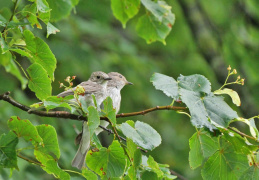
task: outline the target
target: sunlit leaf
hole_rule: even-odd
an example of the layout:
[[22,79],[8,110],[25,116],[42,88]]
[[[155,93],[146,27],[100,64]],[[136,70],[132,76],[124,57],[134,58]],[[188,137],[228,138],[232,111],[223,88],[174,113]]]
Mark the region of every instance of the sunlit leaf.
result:
[[37,37],[34,37],[33,33],[28,30],[25,30],[23,34],[25,39],[27,52],[29,52],[32,56],[32,58],[28,58],[33,62],[31,63],[35,62],[41,65],[46,71],[51,80],[54,80],[54,73],[56,66],[56,59],[54,55],[51,51],[48,45],[41,39]]
[[47,73],[40,64],[36,63],[34,63],[28,67],[27,70],[28,73],[30,77],[29,81],[29,85],[28,83],[30,89],[35,92],[36,96],[41,100],[46,98],[51,95],[51,81],[47,74]]
[[86,179],[93,180],[98,180],[98,179],[97,175],[93,172],[87,169],[88,168],[83,168],[82,170],[82,174]]
[[50,23],[48,21],[47,28],[47,38],[48,38],[50,34],[57,34],[55,33],[60,32],[60,30],[58,29]]
[[241,106],[241,102],[239,96],[237,92],[231,89],[225,88],[222,90],[218,90],[214,91],[214,94],[226,94],[230,96],[232,100],[233,103],[237,106]]
[[134,128],[127,123],[122,123],[119,128],[120,128],[124,135],[128,138],[133,140],[133,142],[142,147],[146,149],[151,150],[160,145],[161,143],[161,137],[157,132],[157,131],[147,124],[139,121],[137,121]]

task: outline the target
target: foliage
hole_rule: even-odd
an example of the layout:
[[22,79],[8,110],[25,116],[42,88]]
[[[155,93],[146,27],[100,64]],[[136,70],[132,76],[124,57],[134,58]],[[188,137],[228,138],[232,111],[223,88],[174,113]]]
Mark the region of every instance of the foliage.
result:
[[[79,110],[87,118],[92,140],[97,149],[93,149],[87,153],[87,163],[88,167],[79,172],[64,169],[59,167],[60,152],[56,129],[50,125],[46,124],[34,126],[29,120],[13,116],[8,120],[9,132],[0,136],[0,146],[1,152],[0,167],[18,169],[17,158],[30,149],[34,150],[34,155],[37,160],[31,163],[39,165],[43,170],[57,178],[64,179],[70,179],[68,172],[76,173],[87,179],[97,179],[97,175],[104,178],[143,179],[173,179],[177,177],[171,175],[168,165],[157,163],[151,155],[147,156],[142,155],[140,148],[147,150],[153,150],[161,144],[162,139],[158,132],[148,124],[140,121],[128,121],[122,124],[117,121],[115,111],[112,106],[112,102],[110,98],[105,101],[103,110],[100,114],[95,107],[86,107],[78,102],[77,107],[69,101],[77,95],[63,98],[52,96],[52,88],[51,84],[54,80],[54,72],[58,63],[52,51],[42,37],[38,37],[36,32],[32,29],[35,25],[39,29],[46,28],[47,37],[60,31],[53,23],[61,20],[69,15],[78,2],[77,0],[65,1],[56,1],[44,0],[25,2],[19,4],[17,0],[14,3],[14,12],[7,8],[0,11],[0,25],[2,29],[1,35],[0,64],[20,81],[23,89],[28,85],[31,91],[35,92],[37,98],[42,100],[42,104],[34,104],[32,108],[44,107],[48,111],[60,107],[68,109],[72,114]],[[220,88],[212,93],[211,84],[203,75],[180,76],[176,79],[157,73],[152,76],[151,81],[157,90],[161,90],[169,97],[173,99],[173,103],[183,102],[189,111],[178,111],[189,116],[197,131],[189,140],[190,145],[189,162],[192,169],[202,166],[202,178],[207,179],[258,179],[258,159],[257,155],[258,131],[252,118],[246,119],[239,117],[238,113],[229,106],[220,95],[225,94],[229,95],[235,105],[240,106],[241,102],[237,92],[223,87],[230,84],[226,83]],[[165,39],[171,30],[175,18],[170,6],[164,1],[138,0],[125,0],[121,1],[111,0],[111,8],[115,17],[120,21],[125,29],[128,21],[139,13],[141,17],[137,17],[136,32],[149,43],[159,41],[165,44]],[[93,132],[99,126],[99,116],[107,118],[111,125],[115,134],[113,140],[107,148],[96,143],[98,139]],[[231,123],[237,121],[243,122],[248,125],[252,136],[245,136],[236,129],[229,127]],[[15,58],[20,56],[26,57],[29,61],[26,66],[21,66]],[[32,143],[19,149],[15,146],[23,144],[21,138]],[[117,130],[127,137],[126,146],[119,137]],[[233,83],[243,84],[240,78]],[[229,76],[236,73],[229,70],[227,81]]]

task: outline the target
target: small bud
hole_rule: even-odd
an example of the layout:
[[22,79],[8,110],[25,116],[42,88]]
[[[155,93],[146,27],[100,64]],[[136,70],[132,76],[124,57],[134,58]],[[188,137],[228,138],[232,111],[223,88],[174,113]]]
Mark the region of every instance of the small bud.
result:
[[70,86],[73,86],[73,82],[70,82]]
[[229,65],[227,69],[229,72],[231,70],[231,66]]
[[68,76],[65,80],[66,82],[70,82],[70,78],[72,77]]
[[234,74],[237,74],[237,70],[235,68],[233,71]]
[[60,88],[61,88],[65,85],[63,83],[60,83]]
[[245,79],[241,79],[240,81],[243,86],[244,84]]
[[73,81],[76,77],[77,76],[72,76]]
[[242,77],[238,76],[237,79],[238,80]]

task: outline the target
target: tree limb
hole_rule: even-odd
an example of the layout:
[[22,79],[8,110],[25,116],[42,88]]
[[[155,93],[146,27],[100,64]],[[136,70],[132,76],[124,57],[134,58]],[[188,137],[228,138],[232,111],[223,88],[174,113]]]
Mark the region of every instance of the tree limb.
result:
[[[30,114],[34,114],[39,116],[48,117],[53,117],[66,119],[70,119],[74,120],[83,121],[81,120],[87,121],[87,117],[86,117],[79,115],[72,114],[66,111],[53,111],[47,112],[45,111],[33,110],[29,107],[22,104],[16,101],[11,97],[9,96],[10,92],[9,91],[5,93],[0,95],[0,100],[3,100],[22,110],[27,112]],[[180,110],[184,110],[188,109],[186,107],[166,106],[157,106],[152,108],[137,112],[125,113],[117,114],[116,117],[117,118],[127,117],[140,115],[144,115],[153,111],[160,110],[173,110],[177,111]],[[100,117],[101,120],[105,120],[108,121],[108,118],[106,117]]]

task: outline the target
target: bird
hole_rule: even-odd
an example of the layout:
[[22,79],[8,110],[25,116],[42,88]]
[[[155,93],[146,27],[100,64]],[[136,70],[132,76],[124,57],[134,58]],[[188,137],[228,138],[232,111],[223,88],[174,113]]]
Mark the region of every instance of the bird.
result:
[[[122,89],[125,85],[133,85],[133,83],[129,82],[123,75],[117,72],[111,72],[107,74],[113,79],[109,81],[107,85],[107,96],[111,97],[113,104],[113,109],[114,107],[116,111],[116,115],[118,113],[120,109],[121,99],[121,93],[120,93]],[[104,127],[107,127],[109,124],[109,122],[102,120],[101,119],[100,125]],[[97,135],[104,130],[98,127],[95,131],[96,135]],[[101,106],[101,109],[103,109],[103,103]]]
[[[97,71],[92,73],[88,81],[83,82],[78,85],[72,89],[63,92],[57,95],[59,97],[64,97],[69,95],[73,95],[76,90],[76,88],[81,87],[83,88],[84,92],[77,97],[82,100],[86,102],[86,106],[95,106],[94,101],[91,95],[95,95],[95,97],[98,108],[107,96],[107,82],[113,78],[110,77],[105,73],[101,71]],[[83,124],[82,133],[79,145],[77,152],[72,161],[72,166],[77,168],[80,169],[85,165],[85,161],[86,155],[90,147],[90,134],[88,125],[86,121]]]

